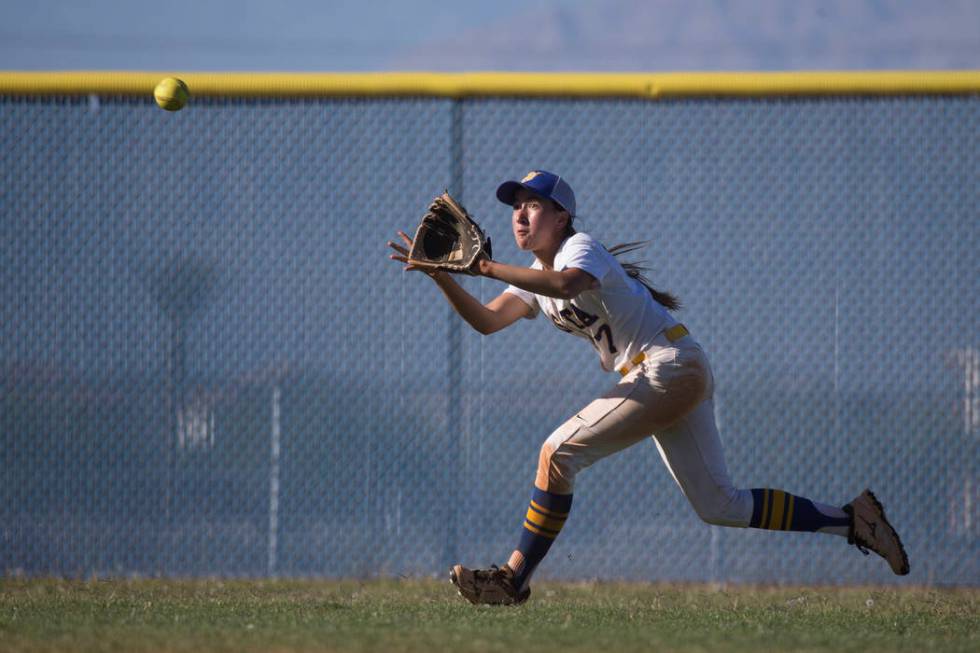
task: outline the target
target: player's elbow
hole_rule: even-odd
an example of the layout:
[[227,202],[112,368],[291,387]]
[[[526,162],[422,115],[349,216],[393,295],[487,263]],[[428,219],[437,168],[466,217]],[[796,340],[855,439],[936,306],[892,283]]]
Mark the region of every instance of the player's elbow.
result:
[[570,300],[581,294],[582,289],[578,283],[573,280],[563,277],[560,281],[556,290],[557,298],[561,299]]
[[589,273],[576,269],[572,268],[561,273],[557,280],[557,286],[556,291],[560,299],[571,300],[586,290],[598,288],[598,282]]
[[499,331],[506,326],[501,320],[487,319],[488,320],[483,320],[470,324],[480,334],[486,336],[490,335]]

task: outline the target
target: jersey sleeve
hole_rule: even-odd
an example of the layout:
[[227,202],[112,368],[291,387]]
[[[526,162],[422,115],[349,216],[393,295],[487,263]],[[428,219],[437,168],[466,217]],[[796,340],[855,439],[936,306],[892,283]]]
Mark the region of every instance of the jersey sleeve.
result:
[[559,269],[563,270],[573,268],[584,270],[601,283],[611,268],[608,260],[609,256],[604,247],[596,240],[584,233],[579,233],[570,237],[564,246]]
[[535,294],[512,285],[508,285],[503,292],[514,295],[521,299],[524,303],[528,305],[531,311],[527,318],[532,319],[536,318],[540,311],[540,307]]

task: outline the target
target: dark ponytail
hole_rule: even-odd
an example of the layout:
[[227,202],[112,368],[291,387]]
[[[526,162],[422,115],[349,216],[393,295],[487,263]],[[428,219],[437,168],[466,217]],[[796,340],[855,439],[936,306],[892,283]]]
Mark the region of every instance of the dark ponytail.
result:
[[[647,288],[654,300],[669,310],[676,311],[682,307],[678,298],[671,293],[655,289],[644,274],[649,269],[637,263],[620,261],[621,265],[629,276],[637,280]],[[615,256],[630,253],[646,246],[649,241],[637,241],[639,242],[624,243],[606,249]]]
[[[655,289],[645,274],[648,268],[637,263],[619,261],[628,276],[638,281],[647,288],[653,299],[669,310],[676,311],[681,308],[680,300],[673,294]],[[647,245],[649,241],[636,241],[638,242],[622,243],[606,250],[617,257],[641,249]],[[566,238],[576,233],[573,224],[574,217],[570,215],[564,234]],[[555,210],[564,211],[563,207],[552,200]]]

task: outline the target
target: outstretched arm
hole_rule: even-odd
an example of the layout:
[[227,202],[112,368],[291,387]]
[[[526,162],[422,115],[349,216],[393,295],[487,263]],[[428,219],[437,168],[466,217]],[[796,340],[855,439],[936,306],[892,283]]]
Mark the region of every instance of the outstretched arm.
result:
[[453,279],[452,275],[444,271],[419,268],[408,263],[407,257],[412,241],[405,232],[399,231],[399,235],[404,242],[407,248],[389,240],[388,245],[398,253],[390,255],[390,259],[406,263],[406,270],[420,270],[434,280],[456,312],[479,333],[488,335],[507,327],[530,313],[531,308],[519,298],[509,293],[503,293],[485,305],[475,298]]
[[531,309],[523,300],[510,293],[502,293],[484,306],[456,282],[449,273],[439,271],[432,276],[452,306],[475,330],[484,335],[488,335],[509,326],[521,318],[528,316]]
[[477,261],[477,272],[482,275],[499,280],[536,294],[562,299],[571,299],[586,290],[599,288],[599,283],[592,275],[578,268],[568,268],[562,271],[550,270],[540,270],[514,266],[485,259]]

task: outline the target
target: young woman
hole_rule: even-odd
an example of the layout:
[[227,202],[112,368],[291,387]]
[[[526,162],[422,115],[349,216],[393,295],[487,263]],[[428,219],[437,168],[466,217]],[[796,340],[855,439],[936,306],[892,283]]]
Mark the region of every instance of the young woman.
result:
[[[777,530],[821,532],[845,537],[867,555],[868,548],[885,558],[896,575],[909,573],[907,556],[880,503],[868,489],[842,509],[774,489],[737,489],[729,478],[715,422],[712,399],[713,378],[706,355],[691,333],[671,315],[680,305],[675,297],[652,287],[636,265],[618,262],[616,254],[633,249],[635,244],[607,249],[587,234],[574,231],[575,199],[571,187],[560,176],[538,169],[518,181],[507,181],[497,188],[497,198],[512,207],[512,229],[517,246],[536,257],[529,269],[485,259],[476,261],[475,273],[509,284],[501,294],[484,306],[444,272],[427,272],[459,315],[481,334],[490,334],[542,313],[561,330],[588,340],[598,353],[603,369],[622,376],[616,385],[554,431],[542,445],[531,499],[518,545],[505,565],[477,571],[456,564],[449,575],[461,594],[473,604],[520,604],[530,596],[529,580],[570,514],[576,474],[598,460],[652,436],[663,460],[700,518],[709,524]],[[398,232],[403,244],[387,243],[397,252],[389,257],[405,264],[412,240],[403,232]]]

